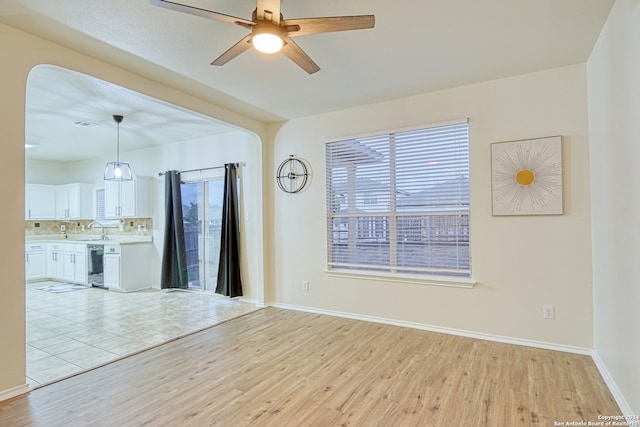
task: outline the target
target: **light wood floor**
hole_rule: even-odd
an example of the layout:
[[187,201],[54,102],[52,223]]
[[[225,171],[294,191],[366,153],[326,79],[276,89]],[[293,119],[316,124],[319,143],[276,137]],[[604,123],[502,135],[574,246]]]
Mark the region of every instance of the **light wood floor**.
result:
[[43,387],[23,396],[0,403],[0,426],[344,426],[553,426],[555,421],[598,421],[598,414],[614,415],[620,412],[591,359],[587,356],[523,347],[340,318],[272,308],[266,308],[190,336],[58,383]]

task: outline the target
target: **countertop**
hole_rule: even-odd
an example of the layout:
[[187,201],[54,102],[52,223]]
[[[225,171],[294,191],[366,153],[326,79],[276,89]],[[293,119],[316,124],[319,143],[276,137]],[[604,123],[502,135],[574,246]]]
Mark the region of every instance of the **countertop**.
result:
[[146,243],[152,243],[152,236],[124,236],[118,235],[108,236],[108,240],[101,240],[99,235],[90,234],[78,235],[69,234],[65,240],[56,235],[45,235],[25,236],[25,243],[62,243],[93,244],[116,245],[122,245]]

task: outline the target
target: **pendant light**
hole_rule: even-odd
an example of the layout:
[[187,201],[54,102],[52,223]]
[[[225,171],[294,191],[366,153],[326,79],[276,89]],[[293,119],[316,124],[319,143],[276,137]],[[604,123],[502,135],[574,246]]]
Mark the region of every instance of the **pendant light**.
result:
[[104,180],[115,181],[129,181],[133,180],[133,175],[128,163],[119,162],[119,132],[120,124],[123,120],[123,115],[113,115],[113,119],[117,124],[117,139],[116,162],[108,162],[105,168],[104,175]]

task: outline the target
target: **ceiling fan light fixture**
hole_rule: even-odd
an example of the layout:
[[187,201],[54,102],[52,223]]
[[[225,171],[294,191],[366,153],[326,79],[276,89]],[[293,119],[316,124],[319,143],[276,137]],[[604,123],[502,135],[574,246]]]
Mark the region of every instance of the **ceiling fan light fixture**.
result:
[[255,29],[251,40],[254,47],[259,51],[265,53],[275,53],[281,50],[283,46],[283,41],[282,37],[277,34],[275,34],[268,28],[264,29]]

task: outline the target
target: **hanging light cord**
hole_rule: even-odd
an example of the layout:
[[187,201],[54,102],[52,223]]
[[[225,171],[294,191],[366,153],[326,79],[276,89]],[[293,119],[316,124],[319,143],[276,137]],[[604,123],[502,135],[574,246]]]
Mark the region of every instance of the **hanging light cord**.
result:
[[119,132],[120,122],[118,122],[117,125],[117,149],[116,158],[116,162],[119,163]]
[[119,139],[119,132],[120,124],[122,121],[124,117],[120,115],[113,115],[114,122],[115,120],[117,124],[117,145],[116,162],[119,163],[119,147],[120,143]]

